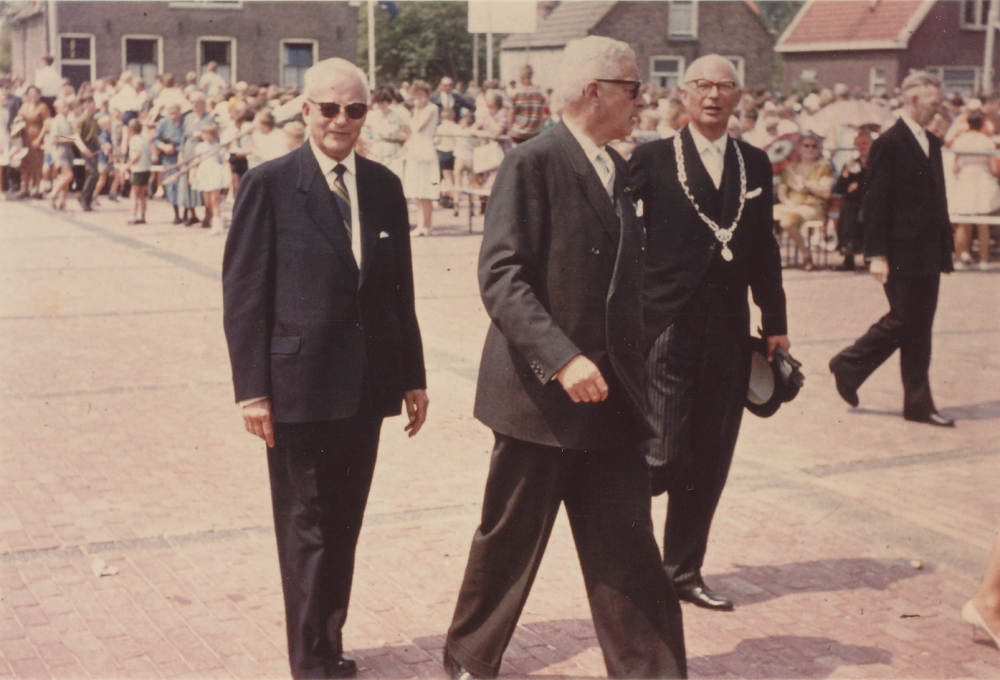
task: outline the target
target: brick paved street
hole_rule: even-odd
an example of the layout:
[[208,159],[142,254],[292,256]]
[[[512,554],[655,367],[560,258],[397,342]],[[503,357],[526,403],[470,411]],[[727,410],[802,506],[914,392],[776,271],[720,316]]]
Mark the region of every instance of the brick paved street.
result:
[[[0,678],[144,678],[287,677],[282,606],[263,444],[244,432],[234,404],[221,321],[220,263],[224,240],[170,224],[162,201],[152,203],[149,225],[127,228],[125,208],[105,203],[96,212],[55,214],[37,202],[0,202],[0,264],[4,285],[0,319]],[[691,676],[731,678],[1000,678],[1000,650],[960,620],[959,610],[978,582],[1000,515],[1000,317],[1000,269],[945,277],[937,319],[932,380],[939,408],[960,421],[954,431],[903,422],[897,358],[877,373],[861,391],[861,408],[851,411],[837,396],[825,362],[885,311],[885,298],[867,274],[786,272],[793,352],[805,365],[807,383],[799,398],[767,421],[747,414],[729,484],[715,522],[705,572],[710,585],[737,601],[735,613],[712,613],[684,606]],[[468,235],[465,210],[458,219],[436,212],[441,235],[413,241],[418,311],[425,343],[431,404],[429,423],[414,441],[404,437],[402,418],[387,420],[359,554],[345,645],[366,678],[440,677],[441,650],[477,518],[492,436],[471,417],[476,372],[486,324],[474,281],[479,234]],[[560,519],[502,671],[505,676],[592,677],[605,673],[567,524]],[[657,532],[663,529],[665,499],[653,501]],[[115,575],[95,576],[95,559],[117,570]]]

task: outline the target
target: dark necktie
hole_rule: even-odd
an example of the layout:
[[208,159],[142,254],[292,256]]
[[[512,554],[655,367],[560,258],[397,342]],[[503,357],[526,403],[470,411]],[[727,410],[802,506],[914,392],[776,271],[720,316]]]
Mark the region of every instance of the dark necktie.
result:
[[346,230],[349,242],[352,242],[351,209],[350,197],[344,182],[343,176],[347,169],[343,164],[337,164],[334,170],[336,176],[332,185],[332,189],[336,199],[337,205],[343,219],[344,227]]

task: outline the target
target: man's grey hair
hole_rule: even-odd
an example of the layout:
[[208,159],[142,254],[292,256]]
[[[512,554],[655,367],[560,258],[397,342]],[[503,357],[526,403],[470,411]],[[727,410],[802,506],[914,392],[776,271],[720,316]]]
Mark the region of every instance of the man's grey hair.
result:
[[901,85],[901,92],[905,99],[909,95],[911,90],[928,86],[932,86],[940,89],[942,84],[940,79],[928,72],[924,71],[913,71],[904,79]]
[[685,72],[683,85],[695,79],[698,72],[705,66],[710,63],[720,63],[727,67],[732,77],[732,81],[736,84],[738,88],[742,88],[742,83],[740,79],[738,71],[732,61],[718,54],[709,54],[695,59],[688,67]]
[[358,66],[342,58],[331,58],[316,63],[306,71],[304,78],[304,92],[307,97],[311,97],[313,91],[325,74],[336,73],[344,76],[356,78],[360,82],[365,104],[369,96],[369,86],[367,76]]
[[621,78],[621,61],[635,59],[634,51],[624,42],[601,36],[589,36],[584,38],[571,41],[567,44],[563,54],[559,83],[556,89],[567,107],[577,103],[584,98],[584,91],[588,84],[599,78],[617,79]]

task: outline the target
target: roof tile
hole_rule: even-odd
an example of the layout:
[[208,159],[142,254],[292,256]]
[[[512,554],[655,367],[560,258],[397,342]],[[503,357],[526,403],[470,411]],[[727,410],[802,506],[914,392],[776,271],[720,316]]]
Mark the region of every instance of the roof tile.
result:
[[920,0],[882,0],[876,3],[869,0],[818,0],[802,10],[804,14],[791,32],[784,37],[782,44],[793,45],[812,43],[890,41],[896,40],[905,26],[924,3]]

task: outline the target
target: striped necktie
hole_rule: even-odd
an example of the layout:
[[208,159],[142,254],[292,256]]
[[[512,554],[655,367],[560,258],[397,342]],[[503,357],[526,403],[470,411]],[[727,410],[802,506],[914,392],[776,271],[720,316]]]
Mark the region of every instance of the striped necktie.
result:
[[350,197],[344,182],[343,176],[347,169],[343,164],[337,164],[333,171],[336,175],[331,187],[336,199],[337,205],[343,219],[344,227],[346,230],[349,242],[352,241],[351,211],[351,204]]

